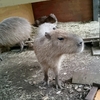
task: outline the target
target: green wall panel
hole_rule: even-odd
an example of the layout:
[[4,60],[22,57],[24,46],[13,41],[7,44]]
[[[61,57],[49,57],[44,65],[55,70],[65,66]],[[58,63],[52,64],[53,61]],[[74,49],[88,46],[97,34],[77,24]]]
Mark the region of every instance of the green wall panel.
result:
[[16,5],[22,4],[31,3],[43,1],[47,1],[45,0],[0,0],[0,7],[4,7]]

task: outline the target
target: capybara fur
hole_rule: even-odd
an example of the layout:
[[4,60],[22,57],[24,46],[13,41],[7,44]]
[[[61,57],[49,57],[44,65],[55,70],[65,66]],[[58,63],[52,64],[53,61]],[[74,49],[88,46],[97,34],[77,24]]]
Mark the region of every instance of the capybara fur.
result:
[[29,39],[30,37],[30,36],[32,29],[31,25],[28,20],[24,19],[26,18],[18,17],[11,17],[4,19],[0,24],[0,48],[7,47],[5,48],[10,47],[11,47],[15,45],[16,44],[20,44],[21,48],[21,52],[23,49],[24,45],[24,41]]
[[47,85],[48,83],[48,70],[49,68],[53,69],[53,70],[55,74],[55,78],[56,88],[62,88],[62,87],[59,81],[59,71],[61,64],[61,59],[63,55],[63,54],[67,54],[78,53],[82,52],[84,48],[84,44],[83,39],[78,36],[79,35],[68,33],[60,29],[55,29],[57,30],[54,30],[49,33],[46,32],[44,37],[39,38],[35,38],[34,43],[34,50],[38,60],[43,69],[44,73],[44,80]]
[[45,36],[45,32],[50,32],[56,29],[57,28],[57,24],[48,23],[44,23],[40,25],[37,29],[37,37],[40,38],[44,36]]

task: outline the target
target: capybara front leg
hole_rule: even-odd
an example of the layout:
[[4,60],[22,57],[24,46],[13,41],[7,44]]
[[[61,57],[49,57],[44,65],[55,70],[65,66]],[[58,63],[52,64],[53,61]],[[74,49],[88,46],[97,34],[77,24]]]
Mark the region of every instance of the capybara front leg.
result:
[[20,43],[20,51],[22,52],[24,48],[24,42],[22,40]]
[[59,80],[59,71],[56,67],[54,70],[55,75],[55,79],[56,89],[60,88],[61,89],[62,89],[61,82]]

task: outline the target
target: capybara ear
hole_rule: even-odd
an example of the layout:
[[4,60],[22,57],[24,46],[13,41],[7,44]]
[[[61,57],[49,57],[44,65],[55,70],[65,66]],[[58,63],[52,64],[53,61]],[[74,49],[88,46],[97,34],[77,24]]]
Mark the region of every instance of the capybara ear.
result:
[[47,32],[45,32],[45,37],[50,40],[51,39],[51,35]]
[[56,16],[55,15],[51,13],[49,16],[51,16],[51,17],[56,19]]
[[54,14],[51,14],[46,18],[45,22],[55,23],[57,20],[56,16]]

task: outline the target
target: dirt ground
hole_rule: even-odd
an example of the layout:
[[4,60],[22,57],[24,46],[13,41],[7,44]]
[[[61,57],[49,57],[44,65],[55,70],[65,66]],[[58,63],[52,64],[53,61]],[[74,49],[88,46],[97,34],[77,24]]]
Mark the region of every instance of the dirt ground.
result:
[[35,57],[34,51],[30,50],[26,50],[20,53],[12,51],[6,52],[1,55],[3,59],[3,61],[0,61],[0,100],[84,100],[84,99],[91,87],[90,85],[83,85],[79,84],[79,85],[68,82],[67,80],[71,78],[73,74],[73,71],[82,71],[80,70],[89,71],[93,71],[91,70],[98,72],[100,71],[100,57],[98,56],[93,56],[92,57],[90,48],[86,49],[85,49],[83,53],[79,54],[75,54],[67,55],[62,64],[60,74],[60,81],[61,79],[63,86],[64,84],[64,89],[62,90],[58,89],[58,91],[55,87],[54,76],[52,71],[49,71],[49,74],[50,86],[48,87],[43,86],[42,82],[43,78],[43,73],[38,63],[37,62],[36,55]]
[[[85,49],[83,53],[79,54],[73,54],[67,55],[62,63],[60,74],[60,79],[64,88],[63,90],[58,89],[58,91],[55,87],[54,75],[52,71],[49,71],[49,74],[50,86],[48,87],[43,86],[43,73],[39,65],[33,50],[26,50],[20,53],[19,52],[11,51],[3,53],[0,56],[2,56],[3,60],[4,61],[0,61],[0,100],[84,100],[85,97],[89,91],[91,87],[91,85],[73,84],[69,81],[67,80],[73,77],[73,71],[77,71],[75,72],[82,71],[92,71],[96,73],[99,73],[100,71],[100,57],[98,56],[92,56],[91,53],[90,47],[89,47]],[[82,33],[79,35],[83,36],[81,37],[96,36],[96,33],[98,33],[98,22],[92,22],[90,23],[82,23],[84,24],[78,23],[68,23],[70,24],[64,23],[60,24],[57,26],[67,31],[73,30],[71,31],[77,33]],[[33,37],[36,30],[35,29],[37,28],[34,28]]]

